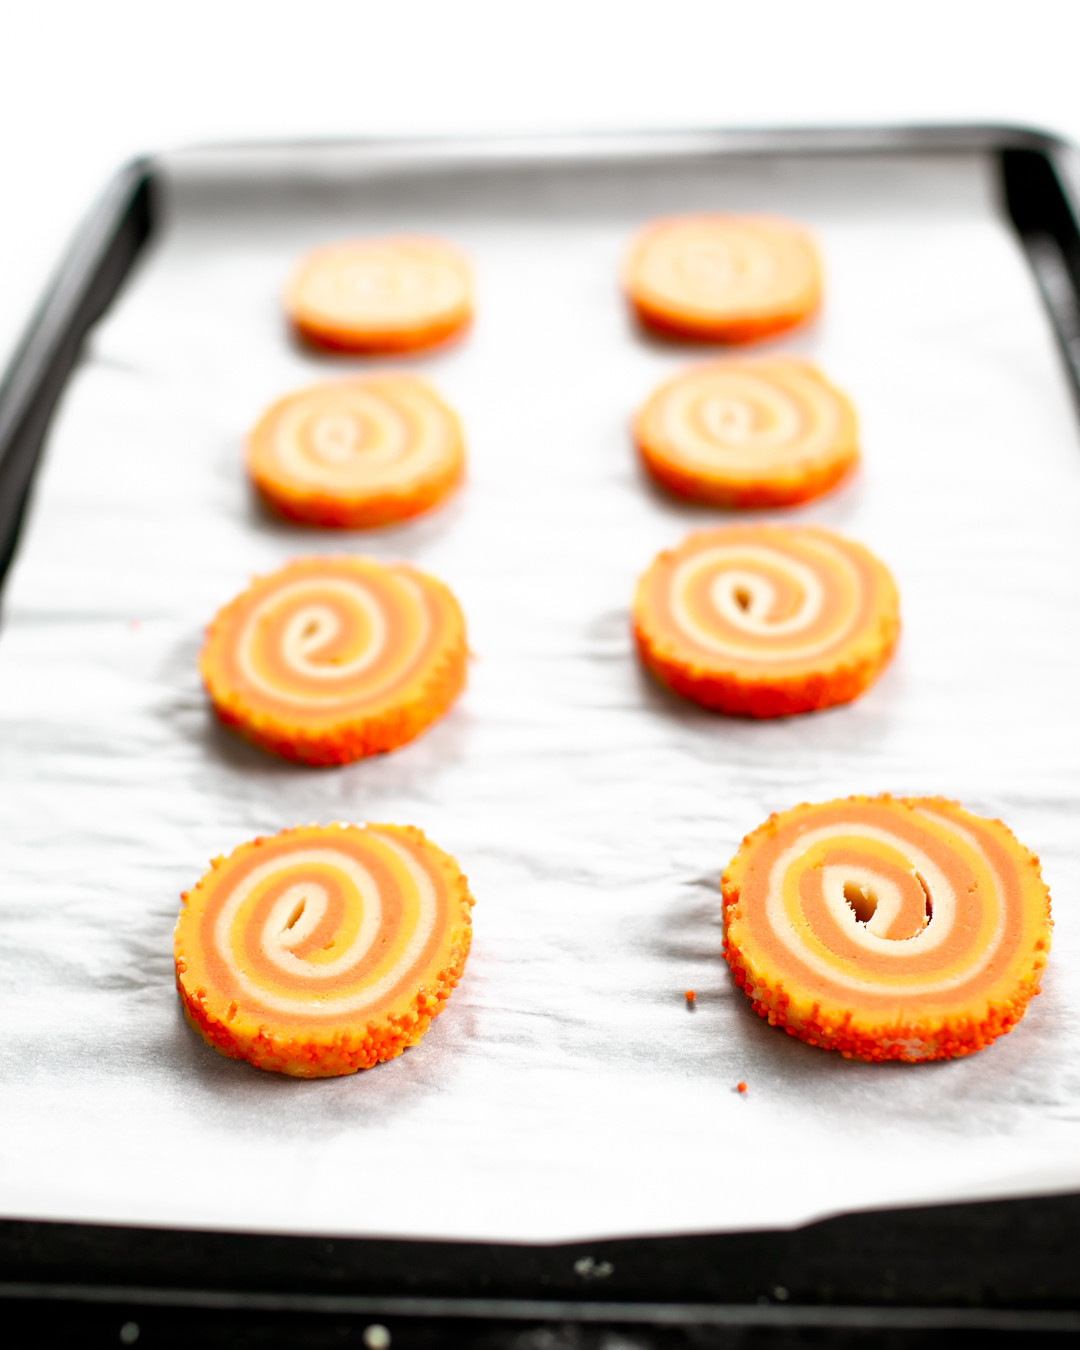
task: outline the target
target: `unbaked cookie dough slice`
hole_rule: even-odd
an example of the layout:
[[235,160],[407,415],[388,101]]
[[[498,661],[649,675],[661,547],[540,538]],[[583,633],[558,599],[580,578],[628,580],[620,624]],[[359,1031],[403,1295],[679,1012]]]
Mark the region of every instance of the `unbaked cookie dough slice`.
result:
[[633,607],[633,627],[640,658],[648,670],[677,694],[724,713],[761,719],[799,713],[851,701],[872,683],[892,654],[900,631],[898,592],[886,567],[865,548],[828,530],[808,526],[740,525],[693,533],[677,548],[660,553],[639,581]]
[[634,436],[646,469],[660,485],[681,498],[729,508],[778,507],[802,502],[826,492],[851,471],[858,459],[857,418],[851,403],[811,362],[787,356],[768,359],[726,360],[691,368],[658,387],[634,420]]
[[820,304],[822,289],[821,267],[813,241],[805,229],[773,216],[714,213],[663,218],[650,224],[633,240],[624,268],[624,288],[639,319],[649,327],[674,337],[726,343],[750,342],[793,327],[811,316]]
[[397,1056],[420,1040],[458,982],[470,948],[472,896],[457,863],[412,826],[369,824],[301,827],[246,843],[221,859],[185,896],[173,939],[177,986],[186,1020],[221,1055],[246,1060],[260,1068],[307,1079],[349,1074]]
[[462,253],[442,240],[410,236],[341,241],[315,250],[302,259],[287,286],[284,299],[286,313],[297,332],[311,344],[329,349],[365,353],[394,353],[427,347],[450,338],[470,322],[473,311],[473,291],[470,265]]
[[199,663],[204,682],[219,720],[265,750],[313,765],[341,764],[408,743],[446,711],[464,686],[467,652],[463,614],[452,592],[438,580],[404,563],[384,564],[367,558],[340,557],[302,559],[257,580],[218,613],[209,627]]
[[284,517],[314,526],[364,528],[397,522],[435,507],[460,483],[465,463],[464,443],[458,418],[425,381],[406,373],[385,373],[313,386],[281,398],[264,413],[247,440],[247,465],[252,479],[264,500]]
[[942,798],[898,799],[880,795],[796,807],[774,816],[746,837],[722,878],[726,954],[736,980],[761,1016],[807,1042],[866,1060],[927,1060],[961,1056],[982,1049],[1015,1025],[1038,990],[1050,945],[1050,898],[1036,858],[1000,821],[981,818]]

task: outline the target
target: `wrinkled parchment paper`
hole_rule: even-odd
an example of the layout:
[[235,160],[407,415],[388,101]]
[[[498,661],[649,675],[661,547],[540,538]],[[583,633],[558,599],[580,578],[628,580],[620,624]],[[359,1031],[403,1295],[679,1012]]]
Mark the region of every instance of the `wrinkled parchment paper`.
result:
[[[788,1225],[847,1209],[1080,1186],[1080,440],[1062,369],[1031,275],[997,208],[991,163],[976,157],[729,160],[682,155],[578,164],[409,164],[346,149],[189,154],[165,160],[170,222],[99,329],[62,402],[4,605],[0,655],[0,1213],[16,1216],[307,1232],[531,1241]],[[852,707],[763,725],[722,719],[666,695],[638,671],[627,632],[632,584],[656,551],[723,515],[666,501],[641,478],[627,436],[628,417],[656,383],[699,353],[643,338],[626,319],[615,276],[628,232],[655,213],[709,207],[781,211],[816,228],[828,267],[828,307],[812,327],[768,346],[812,355],[859,406],[866,463],[852,484],[784,518],[832,525],[871,546],[896,573],[906,626],[897,658],[876,687]],[[863,1065],[801,1044],[757,1019],[720,959],[718,876],[742,837],[771,811],[851,792],[943,793],[1007,822],[1042,857],[1057,924],[1044,990],[1015,1032],[969,1060],[926,1065]],[[461,861],[476,894],[474,949],[462,983],[425,1040],[398,1060],[348,1079],[300,1083],[218,1057],[184,1025],[173,987],[171,936],[180,896],[219,851],[298,822],[340,820],[415,822]],[[363,534],[326,534],[272,521],[253,500],[241,468],[241,438],[267,402],[306,382],[379,364],[299,351],[280,321],[280,285],[301,250],[344,235],[406,229],[445,235],[475,259],[479,319],[463,344],[407,362],[432,380],[463,417],[470,453],[468,484],[448,507],[408,526]],[[389,756],[335,770],[306,770],[263,756],[214,724],[194,664],[205,622],[251,577],[298,555],[337,549],[410,560],[444,578],[462,599],[476,656],[464,699],[420,741]]]

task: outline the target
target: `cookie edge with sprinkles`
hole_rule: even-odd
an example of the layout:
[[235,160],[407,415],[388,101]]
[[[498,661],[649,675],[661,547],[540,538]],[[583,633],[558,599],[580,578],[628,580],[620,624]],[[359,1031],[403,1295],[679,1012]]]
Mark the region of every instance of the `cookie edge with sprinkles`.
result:
[[762,526],[719,527],[734,530],[774,529],[818,533],[856,550],[870,561],[889,605],[879,607],[875,632],[863,634],[857,644],[835,662],[818,670],[746,675],[736,670],[718,670],[690,660],[671,650],[671,641],[655,641],[639,619],[648,576],[658,561],[667,560],[692,541],[717,531],[693,531],[675,548],[660,551],[638,580],[632,610],[632,632],[641,663],[662,685],[681,697],[724,715],[763,719],[802,714],[852,702],[874,683],[894,654],[901,630],[898,590],[887,566],[864,546],[844,536],[812,526]]
[[[668,339],[733,346],[749,345],[790,330],[812,320],[820,311],[824,296],[824,271],[820,251],[812,234],[805,226],[781,216],[758,212],[698,211],[658,217],[640,227],[632,239],[622,269],[622,287],[634,315],[646,330]],[[765,312],[734,312],[724,319],[675,313],[676,306],[650,300],[636,276],[639,256],[655,236],[682,223],[708,220],[765,222],[798,236],[807,247],[812,263],[810,278],[802,304],[788,306],[776,305]]]
[[[456,630],[427,673],[426,678],[410,698],[363,717],[344,718],[330,725],[313,729],[288,722],[287,716],[252,709],[241,691],[222,679],[212,664],[212,647],[218,626],[226,623],[235,607],[243,601],[253,585],[276,573],[263,574],[219,609],[208,626],[198,662],[205,690],[219,722],[258,748],[287,760],[319,767],[342,765],[377,754],[390,752],[412,741],[447,712],[465,687],[469,654],[463,613],[454,593],[442,581],[405,563],[377,563],[381,567],[406,571],[444,593]],[[286,565],[278,571],[318,560],[304,557]]]
[[[967,1056],[987,1047],[1021,1020],[1032,998],[1038,994],[1051,943],[1052,920],[1049,889],[1042,877],[1040,861],[999,818],[977,817],[953,799],[941,797],[897,797],[885,792],[876,796],[854,795],[819,803],[803,802],[782,812],[776,812],[744,837],[721,877],[723,953],[735,981],[760,1017],[812,1046],[838,1051],[845,1058],[872,1062],[899,1061],[914,1063]],[[797,1009],[781,978],[771,984],[752,971],[747,958],[729,936],[731,922],[737,919],[743,878],[749,864],[748,855],[757,839],[774,836],[781,820],[801,810],[846,805],[898,805],[915,811],[925,806],[959,812],[994,832],[999,843],[1022,865],[1033,868],[1044,908],[1042,932],[1031,940],[1028,973],[1016,980],[1016,995],[999,1006],[987,1003],[986,1017],[978,1020],[962,1014],[950,1019],[948,1014],[896,1023],[868,1032],[855,1025],[852,1010],[830,1017],[816,1001],[807,1008]],[[914,1045],[922,1045],[924,1053],[910,1053]]]
[[390,377],[406,377],[410,382],[423,386],[424,393],[436,403],[453,431],[445,464],[438,473],[429,473],[411,486],[389,488],[364,496],[303,485],[271,472],[272,456],[263,444],[275,417],[297,400],[327,387],[326,382],[299,389],[278,399],[266,407],[244,441],[244,462],[250,480],[264,506],[281,518],[312,527],[349,530],[377,528],[413,518],[440,506],[461,484],[465,476],[466,457],[465,440],[460,418],[428,382],[409,372],[387,371],[376,376],[336,382],[330,386],[375,383]]
[[[462,975],[471,946],[473,899],[465,876],[454,858],[429,840],[419,828],[371,822],[367,827],[339,825],[343,830],[368,828],[407,838],[423,847],[426,857],[439,867],[460,910],[451,927],[451,943],[447,959],[430,988],[421,986],[403,1011],[370,1022],[362,1032],[331,1031],[322,1036],[283,1036],[260,1026],[250,1036],[208,1007],[205,986],[189,991],[183,980],[189,968],[184,950],[185,920],[191,917],[189,899],[224,863],[261,848],[265,843],[303,833],[311,826],[292,827],[270,837],[259,836],[238,846],[226,857],[218,856],[190,892],[183,892],[181,910],[174,933],[174,959],[176,986],[186,1022],[217,1052],[227,1058],[244,1060],[258,1068],[300,1078],[336,1077],[351,1074],[400,1055],[407,1048],[418,1043],[447,1002]],[[317,827],[323,833],[336,827]]]
[[[820,497],[852,476],[860,463],[858,415],[850,399],[810,360],[778,357],[764,360],[728,358],[690,367],[658,385],[633,416],[631,427],[633,440],[641,462],[651,479],[667,492],[680,499],[728,509],[745,510],[792,507]],[[770,478],[748,479],[694,470],[678,463],[668,450],[665,438],[654,431],[652,423],[657,405],[678,383],[700,372],[725,367],[753,370],[756,365],[773,365],[797,361],[803,373],[820,382],[837,399],[843,425],[827,458],[819,454],[817,466],[800,470],[797,461],[772,474]]]
[[[454,245],[442,239],[427,236],[403,234],[369,239],[339,240],[310,249],[295,265],[284,289],[282,303],[289,325],[300,340],[316,350],[347,354],[375,355],[413,352],[450,343],[465,335],[475,316],[475,299],[473,273],[468,257]],[[465,296],[461,305],[450,315],[406,328],[379,329],[371,327],[362,330],[313,318],[304,305],[295,299],[304,271],[324,257],[361,244],[418,243],[436,247],[454,260],[465,278]]]

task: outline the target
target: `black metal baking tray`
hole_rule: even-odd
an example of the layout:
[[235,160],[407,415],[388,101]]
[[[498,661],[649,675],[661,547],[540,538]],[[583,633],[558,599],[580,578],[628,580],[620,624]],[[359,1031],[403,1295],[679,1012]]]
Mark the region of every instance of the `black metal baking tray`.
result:
[[[1080,1196],[1054,1196],[841,1216],[793,1231],[634,1239],[548,1246],[269,1236],[158,1230],[10,1220],[0,1223],[0,1284],[6,1344],[169,1345],[193,1339],[213,1345],[386,1345],[509,1345],[538,1350],[583,1346],[995,1343],[1009,1337],[1080,1341]],[[74,243],[0,387],[0,570],[10,564],[48,423],[87,333],[115,296],[159,222],[154,161],[136,161],[116,177]],[[1066,145],[1052,136],[1010,127],[929,128],[730,133],[712,138],[715,153],[739,155],[977,152],[995,156],[1003,200],[1041,288],[1074,390],[1080,398],[1080,240]]]

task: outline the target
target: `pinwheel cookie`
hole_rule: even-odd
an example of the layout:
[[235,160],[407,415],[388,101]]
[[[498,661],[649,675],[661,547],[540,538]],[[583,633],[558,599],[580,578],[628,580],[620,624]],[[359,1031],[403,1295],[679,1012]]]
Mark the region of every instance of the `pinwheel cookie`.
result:
[[221,1054],[293,1076],[310,1078],[349,1074],[396,1056],[420,1040],[460,979],[470,946],[472,897],[457,864],[415,828],[381,824],[301,827],[245,843],[226,858],[216,858],[210,870],[185,897],[173,939],[177,985],[186,1019]]
[[664,488],[685,499],[738,508],[791,505],[819,495],[838,483],[858,459],[857,420],[851,404],[810,362],[789,356],[760,360],[727,360],[692,368],[660,386],[639,412],[634,423],[635,439],[647,470]]
[[266,411],[248,438],[247,459],[250,475],[263,498],[285,517],[314,525],[357,528],[386,524],[419,514],[436,504],[459,483],[464,467],[464,446],[458,419],[425,382],[409,374],[390,373],[314,386],[283,398]]
[[867,1060],[928,1060],[966,1055],[982,1048],[1016,1024],[1037,992],[1050,944],[1050,902],[1037,860],[1000,821],[980,818],[941,798],[897,799],[881,795],[800,806],[775,816],[746,837],[723,877],[725,953],[736,980],[761,1016],[807,1042]]
[[471,270],[460,251],[438,239],[403,236],[341,242],[321,248],[302,258],[285,291],[285,311],[297,332],[311,344],[335,350],[376,353],[408,351],[439,343],[462,329],[471,320],[473,304]]
[[334,557],[302,559],[258,580],[221,610],[210,624],[200,659],[201,674],[219,719],[263,749],[314,765],[340,764],[396,747],[414,738],[452,703],[464,684],[467,652],[463,616],[455,598],[441,582],[405,564],[383,564],[364,558]]
[[750,342],[797,325],[813,313],[820,304],[822,281],[817,251],[808,233],[794,224],[769,216],[714,213],[673,217],[654,221],[633,240],[624,269],[624,288],[639,319],[649,327],[671,336],[727,343]]
[[822,528],[744,525],[693,533],[678,548],[660,553],[639,581],[633,608],[634,633],[642,663],[675,693],[727,714],[764,718],[803,712],[853,700],[876,678],[893,651],[899,632],[898,593],[886,568],[866,548]]

